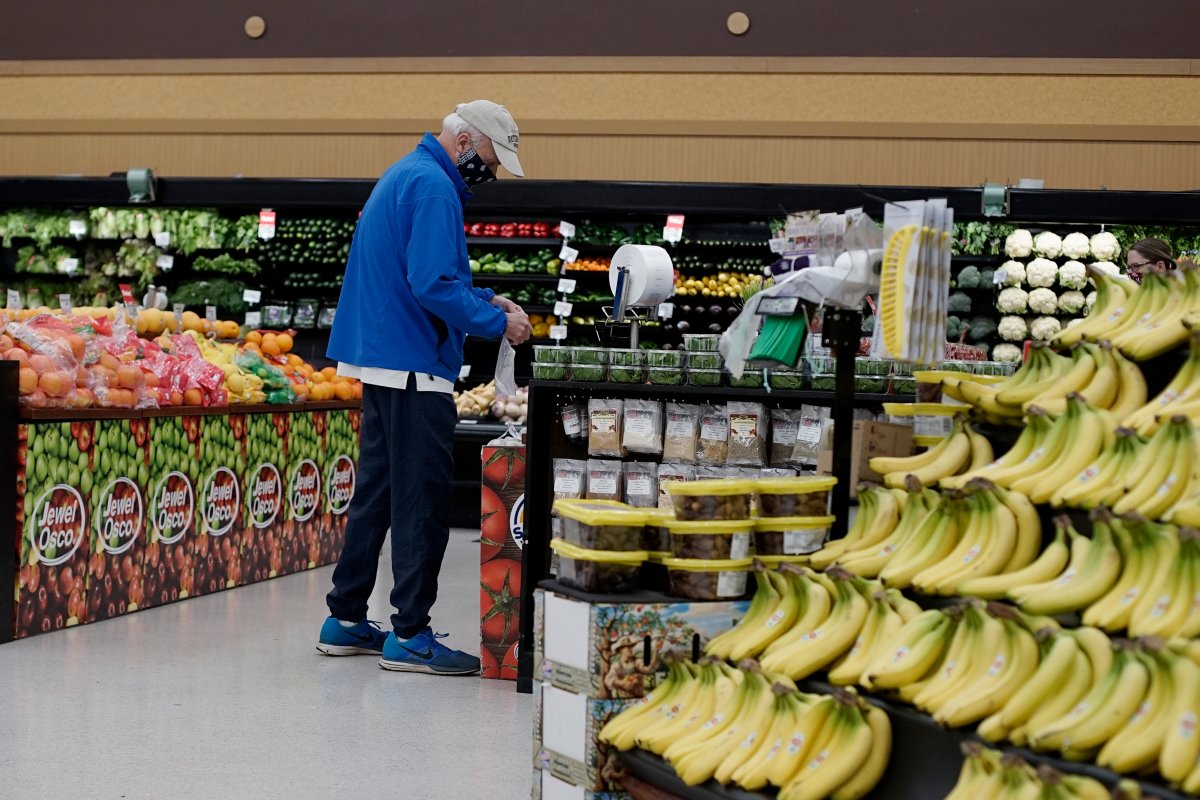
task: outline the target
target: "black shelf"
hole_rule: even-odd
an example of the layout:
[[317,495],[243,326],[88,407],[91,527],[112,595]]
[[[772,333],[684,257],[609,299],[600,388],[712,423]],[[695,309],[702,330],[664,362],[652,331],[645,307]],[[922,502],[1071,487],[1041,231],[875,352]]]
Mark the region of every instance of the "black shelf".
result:
[[549,249],[560,249],[562,245],[562,239],[555,237],[482,237],[466,236],[467,248],[477,245],[482,246],[492,246],[496,245],[528,247],[540,246]]
[[556,283],[563,275],[553,275],[546,273],[493,273],[477,272],[472,274],[472,280],[475,285],[485,285],[489,283],[514,283],[531,282]]
[[[615,384],[596,382],[564,381],[544,381],[532,380],[529,385],[548,388],[567,393],[574,391],[594,395],[599,387],[628,396],[650,397],[661,396],[691,396],[716,400],[759,400],[764,401],[779,400],[832,406],[836,392],[819,390],[772,390],[751,388],[642,384]],[[876,406],[886,402],[915,402],[914,395],[861,393],[855,395],[855,405]]]

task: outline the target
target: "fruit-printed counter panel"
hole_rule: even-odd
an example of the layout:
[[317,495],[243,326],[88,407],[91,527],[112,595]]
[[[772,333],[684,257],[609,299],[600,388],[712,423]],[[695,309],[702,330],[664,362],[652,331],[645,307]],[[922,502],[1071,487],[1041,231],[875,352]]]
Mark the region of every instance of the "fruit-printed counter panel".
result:
[[298,411],[293,408],[264,408],[260,413],[207,413],[169,416],[136,412],[98,419],[24,420],[17,424],[14,527],[14,634],[18,638],[111,618],[143,609],[335,562],[344,538],[346,512],[355,489],[361,412],[350,407]]

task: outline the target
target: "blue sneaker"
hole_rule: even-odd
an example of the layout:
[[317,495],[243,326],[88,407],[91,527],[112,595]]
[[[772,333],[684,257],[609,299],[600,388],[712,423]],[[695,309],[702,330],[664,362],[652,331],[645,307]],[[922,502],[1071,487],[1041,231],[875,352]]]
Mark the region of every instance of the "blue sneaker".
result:
[[344,626],[331,615],[325,621],[322,627],[316,649],[323,654],[333,656],[366,655],[378,655],[384,650],[384,640],[389,636],[380,627],[378,622],[364,620],[351,627]]
[[401,640],[393,633],[387,635],[379,664],[385,669],[396,671],[418,672],[439,675],[474,675],[480,672],[481,667],[479,658],[444,646],[438,640],[444,638],[449,634],[435,634],[428,628],[408,640]]

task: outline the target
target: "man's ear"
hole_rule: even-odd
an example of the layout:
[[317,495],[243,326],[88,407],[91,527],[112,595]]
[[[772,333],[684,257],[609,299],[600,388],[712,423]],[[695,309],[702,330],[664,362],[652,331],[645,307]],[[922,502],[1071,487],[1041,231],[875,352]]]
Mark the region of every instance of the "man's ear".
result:
[[458,148],[458,152],[461,153],[465,152],[470,149],[470,135],[465,131],[458,134],[455,141]]

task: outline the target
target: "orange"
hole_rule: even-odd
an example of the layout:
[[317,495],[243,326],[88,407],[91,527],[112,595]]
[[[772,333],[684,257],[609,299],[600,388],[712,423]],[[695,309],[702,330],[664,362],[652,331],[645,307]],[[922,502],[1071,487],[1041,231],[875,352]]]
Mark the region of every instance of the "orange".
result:
[[248,332],[245,338],[247,343],[256,345],[261,344],[263,337],[262,333],[257,330],[253,330]]
[[262,351],[265,355],[276,356],[280,354],[280,350],[278,341],[276,335],[272,333],[268,333],[263,337],[262,344]]
[[363,394],[363,384],[357,381],[352,384],[354,391],[354,398],[361,401]]
[[276,338],[281,353],[287,353],[291,351],[294,345],[292,337],[286,333],[280,333]]
[[314,371],[311,375],[311,381],[315,384],[322,384],[327,381],[326,377],[324,373],[320,371]]
[[337,371],[335,367],[330,366],[320,370],[325,376],[328,381],[334,381],[337,377]]
[[31,394],[38,387],[39,381],[38,373],[30,367],[22,366],[19,370],[19,394],[23,396]]
[[338,400],[347,401],[353,399],[354,395],[354,388],[347,382],[339,382],[335,384],[334,383],[336,395]]

